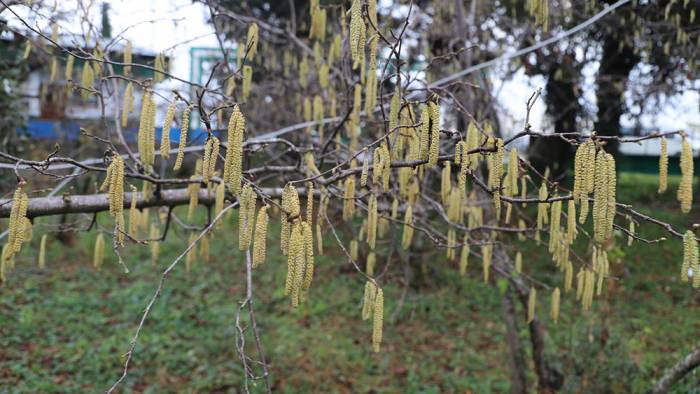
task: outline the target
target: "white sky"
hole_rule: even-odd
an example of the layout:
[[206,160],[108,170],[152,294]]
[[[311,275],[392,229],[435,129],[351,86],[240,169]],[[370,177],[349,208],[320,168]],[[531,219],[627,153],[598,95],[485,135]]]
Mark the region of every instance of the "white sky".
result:
[[[212,26],[208,23],[209,11],[202,3],[193,4],[190,0],[123,0],[110,2],[110,17],[113,35],[120,33],[124,29],[129,28],[123,36],[132,42],[135,48],[146,49],[154,53],[175,47],[166,53],[174,59],[171,68],[173,74],[186,80],[190,80],[190,47],[209,47],[216,48],[218,44]],[[540,77],[533,78],[525,76],[521,69],[511,80],[499,81],[498,71],[492,74],[493,84],[502,114],[504,130],[521,128],[525,118],[525,102],[535,89],[545,87],[546,81]],[[700,133],[699,92],[688,91],[684,95],[669,101],[661,110],[658,116],[643,116],[643,126],[668,130],[683,129]],[[83,15],[77,9],[76,1],[60,1],[59,10],[67,12],[68,22],[61,22],[61,34],[68,32],[80,34],[78,15]],[[584,99],[595,106],[595,96],[593,88],[595,69],[586,69],[584,73]],[[531,111],[531,124],[538,130],[543,126],[544,105],[541,99]],[[92,21],[100,21],[100,2],[93,6],[90,12]],[[34,22],[46,32],[50,32],[50,24],[46,18],[38,18]],[[177,88],[187,92],[186,87],[173,82],[170,86],[159,86],[164,89]],[[27,17],[26,7],[13,7],[21,16]],[[10,19],[11,26],[22,27],[17,21]],[[631,119],[623,119],[624,125],[631,125]],[[69,20],[71,15],[76,16],[73,21]]]

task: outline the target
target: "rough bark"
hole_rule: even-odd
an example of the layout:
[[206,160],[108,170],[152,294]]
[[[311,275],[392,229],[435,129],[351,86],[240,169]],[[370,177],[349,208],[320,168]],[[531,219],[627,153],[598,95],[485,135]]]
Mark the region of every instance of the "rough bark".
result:
[[526,376],[527,366],[519,333],[516,317],[515,305],[513,303],[512,292],[510,284],[502,298],[502,306],[503,316],[506,327],[506,339],[510,350],[509,354],[510,358],[511,374],[511,394],[526,394],[527,381]]
[[[30,199],[27,211],[27,218],[60,214],[81,213],[93,213],[109,210],[108,194],[96,194],[92,195],[78,195],[34,198]],[[160,206],[171,206],[185,205],[189,203],[189,197],[187,189],[170,189],[162,190],[153,197],[144,200],[143,193],[138,193],[137,209]],[[205,189],[199,191],[199,205],[213,205],[215,198],[215,192]],[[0,219],[9,217],[12,205],[12,200],[0,200]],[[269,197],[277,197],[281,195],[282,188],[264,188],[260,190]],[[129,208],[131,200],[131,193],[125,193],[124,200],[124,207]],[[300,190],[299,194],[303,195],[305,191]]]
[[[596,94],[598,110],[595,130],[599,135],[610,136],[620,136],[620,119],[625,111],[624,93],[630,72],[638,62],[639,58],[634,52],[633,48],[626,45],[620,46],[619,39],[610,35],[605,35],[602,46],[603,52],[600,67],[597,78],[597,87]],[[616,153],[619,145],[616,141],[609,141],[606,150],[612,153]]]
[[671,387],[694,369],[700,366],[700,347],[687,355],[673,366],[669,368],[649,392],[649,394],[666,394]]
[[[533,321],[529,323],[530,340],[532,347],[532,357],[536,374],[538,378],[538,391],[541,393],[553,393],[559,390],[563,386],[564,378],[563,374],[552,365],[545,353],[544,328],[539,320],[538,314],[536,313]],[[503,250],[499,248],[494,250],[494,269],[509,280],[515,291],[518,298],[523,306],[523,310],[527,311],[528,300],[530,288],[525,284],[521,278],[513,274],[513,265]]]
[[[577,119],[582,110],[579,101],[579,86],[580,73],[576,66],[573,54],[566,54],[562,63],[553,64],[548,71],[547,76],[548,78],[544,96],[547,116],[553,121],[554,133],[577,132]],[[561,139],[555,138],[533,138],[529,151],[529,157],[532,164],[540,171],[544,171],[545,167],[549,167],[555,177],[565,172],[573,158],[573,150],[571,144]]]

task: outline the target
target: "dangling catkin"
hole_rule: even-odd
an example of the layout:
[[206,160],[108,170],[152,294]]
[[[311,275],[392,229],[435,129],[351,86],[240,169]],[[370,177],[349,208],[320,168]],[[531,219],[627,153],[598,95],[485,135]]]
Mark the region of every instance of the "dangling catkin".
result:
[[485,244],[481,246],[482,260],[482,270],[484,282],[488,283],[489,278],[490,274],[490,269],[492,254],[492,244]]
[[22,191],[23,183],[20,183],[14,194],[13,199],[12,206],[9,219],[8,248],[6,253],[8,253],[7,258],[11,258],[20,251],[22,243],[26,241],[24,230],[24,223],[26,219],[26,213],[28,205],[28,196]]
[[302,222],[302,233],[304,241],[303,250],[305,261],[305,266],[304,277],[302,287],[304,296],[310,288],[313,279],[314,267],[314,259],[313,236],[312,229],[308,222]]
[[237,104],[233,110],[227,129],[227,149],[224,166],[223,182],[229,185],[231,192],[236,196],[240,191],[242,174],[243,152],[243,141],[245,129],[245,119]]
[[531,287],[529,292],[528,303],[528,311],[527,322],[530,323],[534,320],[535,315],[536,303],[536,289],[533,287]]
[[560,305],[560,291],[558,287],[553,290],[551,297],[551,312],[550,314],[552,319],[555,323],[558,321]]
[[693,231],[689,230],[684,234],[683,241],[683,261],[681,269],[681,280],[687,283],[689,271],[692,270],[693,279],[694,285],[696,281],[696,277],[700,276],[697,271],[699,255],[697,242]]
[[176,171],[180,170],[183,162],[186,144],[187,144],[187,136],[189,128],[190,118],[190,114],[193,107],[190,104],[183,112],[180,136],[176,160],[173,170]]
[[375,284],[371,281],[367,281],[365,285],[363,296],[363,306],[361,315],[363,320],[369,319],[372,315],[375,304],[375,297],[377,289]]
[[248,27],[246,47],[247,53],[247,58],[251,61],[253,60],[258,48],[259,34],[259,29],[257,23],[253,23]]
[[240,202],[239,209],[239,250],[244,251],[250,247],[254,226],[253,228],[253,223],[255,216],[255,209],[257,196],[250,185],[246,184],[243,188],[239,201]]
[[660,142],[659,170],[659,185],[658,192],[659,194],[664,193],[667,189],[668,165],[667,140],[663,137]]
[[428,105],[430,114],[430,145],[429,150],[428,165],[433,166],[437,164],[439,156],[440,138],[440,110],[439,105],[431,101]]
[[515,260],[515,269],[516,273],[521,273],[522,271],[522,253],[523,252],[519,251],[516,253]]
[[139,219],[138,216],[138,212],[136,206],[137,202],[138,190],[134,185],[130,185],[131,193],[131,197],[129,213],[129,233],[132,237],[136,236],[137,227]]
[[132,44],[131,42],[127,40],[125,46],[123,57],[123,62],[125,65],[123,66],[123,70],[124,76],[129,76],[131,75],[131,71],[132,55]]
[[349,45],[353,62],[353,69],[356,69],[364,59],[365,42],[366,32],[366,26],[362,17],[362,5],[360,0],[353,0],[350,10],[350,28]]
[[243,102],[247,101],[251,91],[253,72],[252,66],[248,65],[243,65],[243,72],[242,95]]
[[413,218],[412,209],[411,205],[408,205],[405,212],[404,221],[402,240],[402,249],[407,250],[410,248],[413,236],[413,230],[414,232],[413,223]]
[[40,244],[40,248],[38,260],[38,265],[39,269],[44,269],[45,267],[46,255],[46,246],[48,234],[43,234],[41,238]]
[[160,233],[157,225],[151,223],[149,236],[151,240],[149,241],[151,254],[151,261],[153,266],[156,266],[158,261],[160,248],[160,243],[157,239]]
[[176,101],[172,101],[169,105],[167,109],[163,123],[161,134],[160,151],[162,158],[166,160],[169,158],[170,152],[170,132],[175,113],[176,107]]
[[309,181],[310,182],[306,182],[307,201],[306,208],[306,221],[310,226],[313,222],[313,215],[314,195],[314,191],[313,182]]
[[377,233],[377,223],[378,219],[377,206],[377,199],[375,195],[371,194],[368,201],[367,238],[367,242],[371,250],[375,249]]
[[468,264],[469,257],[470,253],[470,246],[468,236],[466,233],[463,238],[463,245],[460,254],[460,260],[459,271],[461,276],[466,275]]
[[267,206],[262,206],[258,212],[255,228],[253,252],[253,268],[256,268],[265,262],[266,254],[267,227],[269,218],[267,212]]
[[682,140],[682,145],[680,161],[681,175],[681,179],[677,193],[677,198],[681,205],[681,210],[683,213],[687,213],[691,210],[692,202],[693,161],[692,147],[685,136]]
[[103,263],[104,259],[104,251],[105,243],[103,234],[99,233],[96,238],[94,249],[93,260],[93,265],[96,269],[100,269]]
[[377,288],[377,290],[374,302],[373,313],[374,311],[373,320],[373,325],[372,344],[374,352],[379,352],[381,346],[383,330],[383,309],[384,301],[383,292],[382,288]]
[[126,127],[128,123],[128,118],[129,114],[133,112],[133,104],[134,100],[133,93],[133,87],[131,82],[129,82],[125,90],[124,95],[123,106],[121,114],[121,126]]
[[351,219],[354,215],[355,211],[355,175],[350,175],[345,180],[345,184],[343,214],[343,219],[347,220]]

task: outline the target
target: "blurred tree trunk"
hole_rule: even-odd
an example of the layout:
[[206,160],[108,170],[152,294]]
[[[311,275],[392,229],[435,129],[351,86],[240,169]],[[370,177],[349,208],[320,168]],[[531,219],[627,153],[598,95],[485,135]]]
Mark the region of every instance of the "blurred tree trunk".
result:
[[515,307],[512,294],[511,286],[510,284],[502,298],[502,306],[503,316],[506,327],[506,339],[510,350],[509,354],[511,371],[511,394],[517,394],[526,393],[527,382],[526,375],[528,366],[525,361],[525,357],[522,344],[519,335],[519,330],[517,322]]
[[[597,87],[596,94],[598,110],[595,129],[599,136],[620,136],[620,119],[625,111],[624,93],[630,72],[639,61],[639,57],[634,52],[633,48],[626,45],[622,45],[618,38],[608,34],[603,39],[603,52],[600,67],[597,78]],[[609,141],[606,150],[611,153],[616,153],[619,145],[616,141]]]
[[[566,62],[553,64],[546,73],[548,78],[544,96],[547,116],[553,120],[554,132],[558,133],[577,132],[577,119],[582,110],[578,100],[580,95],[579,90],[580,73],[575,64],[576,60],[573,53],[568,53],[564,58]],[[552,175],[556,178],[565,173],[573,157],[573,149],[569,143],[559,138],[536,138],[532,137],[529,152],[529,160],[542,173],[546,167],[550,167]]]

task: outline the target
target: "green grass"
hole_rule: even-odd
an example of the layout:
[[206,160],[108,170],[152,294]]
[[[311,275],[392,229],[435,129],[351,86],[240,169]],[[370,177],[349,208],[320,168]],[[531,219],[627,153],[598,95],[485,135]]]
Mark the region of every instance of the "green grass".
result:
[[[454,263],[445,260],[443,250],[434,250],[424,241],[417,241],[408,271],[410,280],[404,301],[399,310],[404,287],[403,264],[394,251],[391,263],[387,259],[390,242],[380,242],[379,272],[392,263],[385,278],[385,341],[380,354],[370,352],[371,323],[360,319],[360,304],[364,283],[329,237],[326,242],[327,255],[317,257],[317,270],[307,303],[292,311],[282,291],[287,265],[278,248],[277,227],[271,228],[267,263],[254,272],[256,313],[275,391],[286,392],[376,392],[380,393],[509,392],[508,350],[504,338],[499,286],[482,284],[480,261],[472,258],[467,278],[458,277]],[[188,235],[176,228],[161,248],[160,264],[152,267],[148,246],[129,246],[124,257],[132,272],[125,274],[110,251],[101,272],[91,267],[94,232],[77,234],[72,246],[50,238],[46,270],[36,269],[36,251],[44,221],[36,225],[33,243],[18,256],[17,268],[0,288],[0,392],[94,392],[106,390],[119,376],[130,339],[166,265],[183,250]],[[570,293],[563,296],[561,320],[554,325],[548,317],[548,294],[543,288],[538,301],[547,331],[547,350],[566,377],[563,392],[644,392],[674,361],[697,345],[700,321],[696,316],[700,299],[698,292],[679,280],[681,242],[675,239],[652,245],[637,243],[625,248],[626,239],[619,233],[617,245],[611,252],[613,280],[607,282],[602,296],[595,299],[593,310],[583,314]],[[189,274],[181,263],[168,278],[142,332],[122,392],[240,392],[243,370],[235,348],[235,313],[244,295],[245,271],[241,253],[237,251],[235,217],[211,239],[211,261],[198,260]],[[676,177],[665,196],[657,196],[655,176],[622,174],[618,190],[619,200],[683,229],[698,220],[697,208],[691,215],[680,215],[674,196]],[[508,241],[509,254],[520,248],[525,254],[524,270],[546,284],[561,285],[562,275],[552,264],[545,245]],[[700,384],[700,374],[694,373],[674,388],[677,393],[690,392]],[[666,236],[659,227],[645,223],[638,229],[645,239]],[[246,351],[255,358],[252,336],[246,336]],[[251,383],[251,391],[262,392],[262,381]],[[575,250],[584,255],[587,246],[579,242]],[[527,340],[526,326],[520,322],[522,340]],[[529,373],[531,391],[535,390],[534,374]],[[101,215],[99,223],[108,227],[109,221]]]

